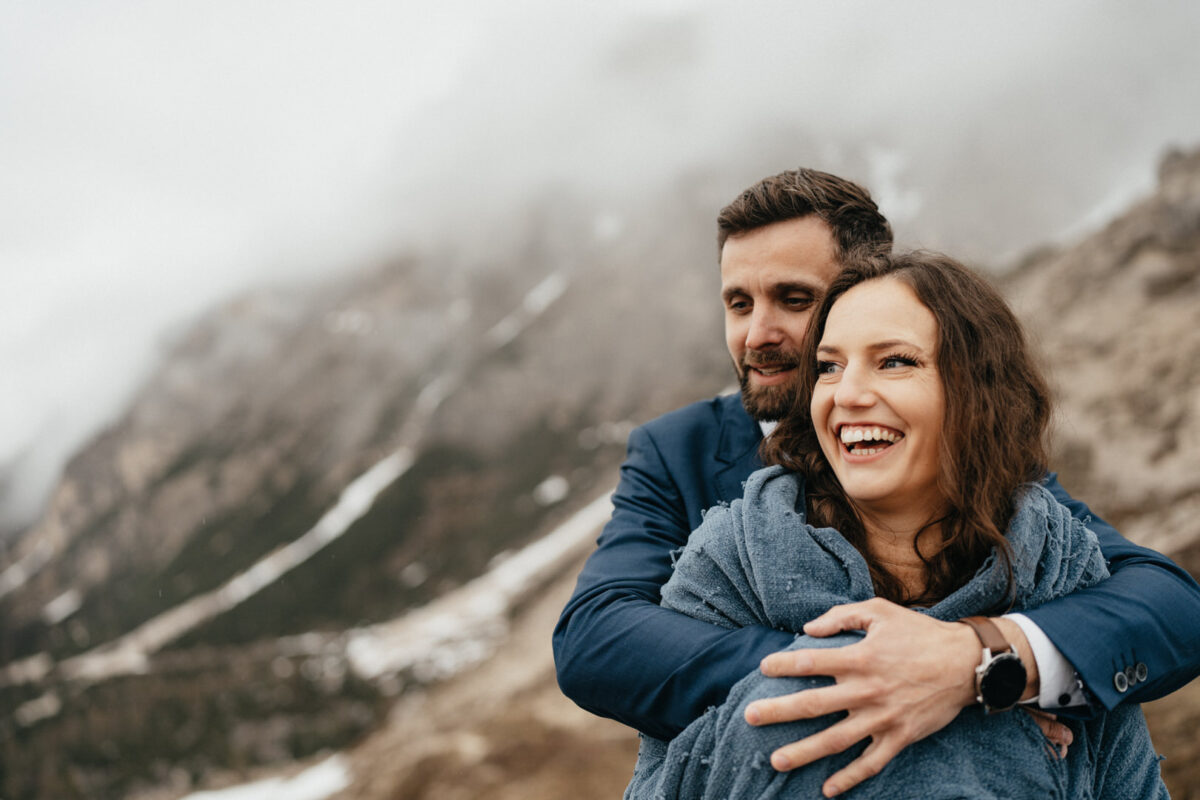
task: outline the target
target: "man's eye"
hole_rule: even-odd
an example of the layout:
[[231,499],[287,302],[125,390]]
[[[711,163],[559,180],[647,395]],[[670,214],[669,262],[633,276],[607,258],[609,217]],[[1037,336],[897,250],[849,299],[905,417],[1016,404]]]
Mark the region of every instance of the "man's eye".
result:
[[794,309],[804,309],[809,307],[813,301],[811,297],[807,296],[787,296],[784,301],[787,306]]
[[744,300],[732,300],[727,303],[728,310],[735,312],[742,312],[747,311],[750,307],[749,302]]

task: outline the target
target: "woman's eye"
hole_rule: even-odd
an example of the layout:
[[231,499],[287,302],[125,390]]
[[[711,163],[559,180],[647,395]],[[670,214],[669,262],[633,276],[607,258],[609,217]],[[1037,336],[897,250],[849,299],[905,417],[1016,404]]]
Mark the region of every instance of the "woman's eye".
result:
[[916,363],[913,359],[901,356],[891,356],[884,359],[882,366],[886,369],[891,369],[916,366]]
[[820,375],[831,374],[837,371],[838,367],[837,363],[826,361],[818,361],[817,366],[817,374]]

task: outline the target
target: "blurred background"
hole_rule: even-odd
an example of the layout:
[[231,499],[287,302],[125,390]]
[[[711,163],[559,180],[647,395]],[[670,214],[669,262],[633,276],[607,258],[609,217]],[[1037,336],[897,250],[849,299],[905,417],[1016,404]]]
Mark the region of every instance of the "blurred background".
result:
[[[905,245],[945,249],[998,279],[1038,340],[1060,398],[1055,460],[1063,484],[1132,538],[1200,568],[1200,103],[1200,7],[1177,3],[1013,2],[994,8],[945,2],[758,3],[749,9],[685,0],[593,3],[227,2],[0,3],[0,402],[0,797],[26,799],[617,797],[631,773],[637,739],[626,729],[576,710],[555,688],[548,634],[599,528],[630,427],[731,384],[721,331],[714,221],[719,208],[760,177],[806,164],[867,184]],[[1146,709],[1174,797],[1200,797],[1200,691],[1195,683]]]

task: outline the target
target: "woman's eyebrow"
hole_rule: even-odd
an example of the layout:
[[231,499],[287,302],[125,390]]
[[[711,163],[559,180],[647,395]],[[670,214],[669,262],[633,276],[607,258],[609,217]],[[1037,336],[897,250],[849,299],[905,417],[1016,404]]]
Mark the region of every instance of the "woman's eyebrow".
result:
[[[902,339],[891,339],[867,345],[866,350],[873,352],[883,351],[898,348],[913,350],[924,353],[925,349],[906,340]],[[818,354],[839,354],[843,351],[835,345],[821,343],[817,349]]]
[[910,349],[924,352],[924,348],[903,339],[890,339],[869,345],[867,349],[873,351],[890,350],[888,349],[901,348]]

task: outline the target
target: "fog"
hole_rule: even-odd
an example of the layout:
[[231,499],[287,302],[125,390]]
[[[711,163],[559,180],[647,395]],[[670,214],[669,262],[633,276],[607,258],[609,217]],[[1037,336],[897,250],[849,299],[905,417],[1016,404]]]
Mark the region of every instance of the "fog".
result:
[[223,299],[252,287],[320,278],[357,269],[406,248],[485,247],[489,232],[520,217],[529,200],[549,185],[617,211],[636,205],[640,193],[705,165],[722,164],[738,176],[727,195],[764,175],[804,163],[863,180],[875,193],[904,243],[940,247],[983,264],[1000,267],[1033,245],[1080,235],[1153,186],[1156,160],[1167,147],[1200,144],[1200,5],[1168,2],[954,3],[786,2],[745,5],[677,0],[597,3],[361,2],[66,2],[39,4],[0,0],[0,335],[0,516],[11,523],[35,515],[65,460],[81,442],[113,418],[161,354],[165,338]]

